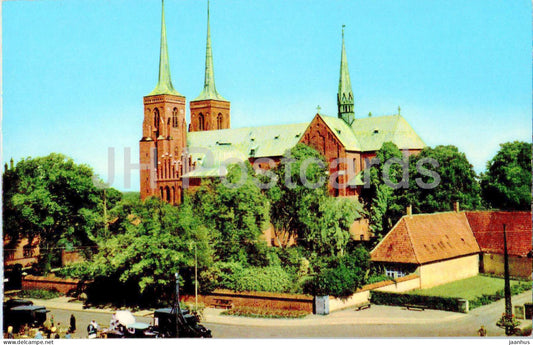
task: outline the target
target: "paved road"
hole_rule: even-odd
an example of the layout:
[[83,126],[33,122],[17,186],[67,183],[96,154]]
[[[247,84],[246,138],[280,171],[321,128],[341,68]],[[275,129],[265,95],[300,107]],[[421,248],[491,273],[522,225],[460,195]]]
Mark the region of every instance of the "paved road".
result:
[[[477,336],[477,331],[481,325],[485,326],[489,336],[504,336],[504,331],[494,325],[504,309],[504,300],[500,301],[475,309],[465,316],[457,319],[446,320],[442,322],[399,324],[373,324],[333,325],[329,324],[319,325],[279,326],[271,327],[267,326],[233,325],[218,324],[205,322],[205,325],[212,330],[214,338],[277,338],[334,337],[431,337],[439,336],[454,337]],[[80,311],[75,311],[75,315],[77,320],[78,330],[76,337],[83,338],[87,336],[86,327],[91,319],[95,319],[101,326],[105,327],[109,324],[110,314]],[[67,324],[72,311],[50,308],[56,323]],[[532,300],[531,291],[513,298],[513,305],[522,304]],[[138,321],[150,323],[151,318],[149,317],[136,317]],[[351,310],[345,313],[357,313],[358,317],[367,311],[356,312]],[[424,315],[425,311],[410,311],[410,313],[420,313]],[[395,311],[391,309],[391,314]]]

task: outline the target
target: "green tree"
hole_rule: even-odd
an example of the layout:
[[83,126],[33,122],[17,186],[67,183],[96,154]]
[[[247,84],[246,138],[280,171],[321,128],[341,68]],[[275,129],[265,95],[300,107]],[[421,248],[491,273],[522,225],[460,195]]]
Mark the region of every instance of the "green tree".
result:
[[[476,174],[473,169],[465,154],[459,151],[457,147],[450,145],[439,145],[434,148],[426,147],[417,156],[411,156],[410,163],[409,189],[400,196],[400,203],[404,205],[412,204],[414,212],[427,213],[453,210],[453,202],[459,202],[462,209],[473,210],[481,208],[481,189]],[[431,177],[425,169],[436,173],[438,177]],[[426,187],[420,186],[420,182],[430,185],[433,183],[437,186]],[[439,166],[434,166],[429,161],[436,162]]]
[[334,255],[343,255],[346,246],[350,239],[349,229],[354,220],[360,218],[362,210],[361,206],[355,199],[335,198],[328,196],[327,183],[328,179],[327,166],[323,157],[314,149],[302,144],[298,144],[286,153],[284,159],[274,171],[276,178],[276,184],[266,192],[271,203],[271,218],[277,237],[279,231],[284,231],[291,235],[297,235],[298,244],[304,247],[313,261],[313,257],[318,257]]
[[[106,296],[89,296],[96,301],[108,296],[111,301],[114,293],[119,290],[118,300],[124,299],[137,300],[142,296],[149,303],[170,300],[174,290],[174,272],[180,272],[184,289],[190,292],[194,284],[194,270],[195,262],[194,251],[196,246],[200,291],[208,291],[212,288],[211,275],[215,259],[211,235],[207,228],[201,225],[194,215],[190,205],[186,204],[178,208],[156,198],[149,198],[144,201],[132,198],[121,202],[109,214],[114,218],[111,237],[101,240],[98,251],[91,262],[81,264],[73,267],[73,272],[78,268],[77,274],[83,277],[103,281],[105,285],[105,291],[100,290],[95,293]],[[133,287],[126,299],[126,287]]]
[[[53,153],[45,157],[22,159],[15,167],[5,170],[3,176],[3,221],[4,233],[14,240],[20,239],[25,237],[31,239],[38,237],[42,261],[45,272],[49,270],[53,260],[58,261],[60,252],[57,247],[88,246],[94,245],[98,236],[105,230],[103,214],[103,190],[94,184],[103,185],[94,175],[93,171],[89,166],[76,164],[71,159],[61,154]],[[111,208],[120,197],[120,192],[108,187],[107,208]]]
[[482,175],[481,180],[482,195],[488,206],[505,210],[530,210],[531,206],[531,185],[532,179],[531,168],[532,147],[530,143],[515,141],[506,143],[500,145],[500,150],[487,164],[486,172]]
[[[307,237],[309,227],[316,224],[317,216],[320,212],[320,205],[327,195],[327,172],[325,160],[317,151],[303,144],[298,144],[293,148],[287,151],[281,164],[273,171],[276,176],[276,183],[266,192],[271,203],[270,216],[276,233],[275,237],[279,236],[278,232],[285,232],[292,236],[296,235],[303,240]],[[302,165],[312,163],[308,165],[304,175],[308,182],[307,187],[301,177]],[[309,185],[318,185],[318,188],[310,188]]]
[[314,222],[308,224],[306,230],[302,232],[305,237],[300,242],[305,248],[309,250],[311,255],[319,257],[330,256],[341,256],[345,254],[345,249],[351,238],[349,231],[350,227],[355,220],[359,218],[362,211],[361,205],[353,199],[327,197],[320,202],[319,211]]
[[405,162],[401,152],[395,144],[391,142],[385,142],[376,155],[377,163],[374,164],[364,173],[369,174],[369,184],[363,188],[361,196],[369,216],[370,229],[374,235],[376,240],[381,240],[401,217],[405,209],[398,197],[403,193],[402,179],[405,179],[406,186],[408,186],[408,178],[404,177],[404,169],[407,164],[406,172],[408,172],[408,163]]
[[205,183],[190,197],[190,202],[195,213],[206,227],[214,233],[215,246],[217,255],[227,261],[233,261],[240,262],[246,265],[266,265],[266,244],[259,238],[268,225],[269,219],[269,204],[264,194],[255,182],[255,175],[250,164],[247,162],[243,165],[232,165],[228,167],[228,173],[225,180]]

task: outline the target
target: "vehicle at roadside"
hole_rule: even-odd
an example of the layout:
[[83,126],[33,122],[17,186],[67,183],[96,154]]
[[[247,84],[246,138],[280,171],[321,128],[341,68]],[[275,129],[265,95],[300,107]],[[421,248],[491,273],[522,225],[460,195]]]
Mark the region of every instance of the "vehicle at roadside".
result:
[[154,314],[154,331],[157,332],[159,337],[170,338],[212,338],[211,331],[204,326],[200,324],[197,316],[190,314],[188,310],[177,308],[163,308],[155,310]]
[[42,306],[35,306],[31,301],[19,299],[11,299],[3,303],[3,326],[4,332],[7,332],[7,327],[12,326],[14,332],[18,332],[22,326],[27,325],[30,327],[41,327],[46,320],[49,310]]

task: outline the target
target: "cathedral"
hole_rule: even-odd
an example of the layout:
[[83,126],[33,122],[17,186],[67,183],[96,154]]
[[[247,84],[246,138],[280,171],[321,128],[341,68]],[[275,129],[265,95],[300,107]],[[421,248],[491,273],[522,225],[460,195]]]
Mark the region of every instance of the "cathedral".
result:
[[186,120],[186,98],[173,88],[171,79],[167,47],[164,6],[162,11],[159,74],[158,83],[151,93],[144,97],[144,117],[140,147],[140,187],[141,199],[154,195],[173,204],[178,204],[182,201],[184,188],[199,186],[202,180],[223,176],[227,162],[248,161],[262,169],[273,168],[263,163],[268,158],[278,165],[286,151],[300,143],[313,147],[323,155],[328,163],[341,159],[339,164],[330,164],[329,174],[336,174],[339,188],[329,187],[330,194],[336,196],[358,196],[363,185],[362,173],[368,161],[373,158],[384,142],[393,142],[406,154],[418,153],[426,145],[401,115],[399,108],[397,114],[384,116],[369,116],[356,119],[354,109],[355,105],[345,49],[343,28],[339,84],[337,94],[338,115],[334,117],[317,112],[310,122],[287,125],[235,128],[230,127],[230,102],[220,95],[215,86],[213,59],[211,44],[209,16],[209,4],[207,12],[207,32],[204,87],[199,96],[189,102],[190,124]]

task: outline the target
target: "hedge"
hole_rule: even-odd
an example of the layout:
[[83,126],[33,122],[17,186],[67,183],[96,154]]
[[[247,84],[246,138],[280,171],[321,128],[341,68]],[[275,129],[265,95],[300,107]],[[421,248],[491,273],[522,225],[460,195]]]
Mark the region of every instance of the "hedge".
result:
[[308,315],[309,313],[305,311],[299,310],[282,310],[265,308],[245,306],[240,306],[225,311],[220,314],[224,315],[239,316],[261,318],[302,318]]
[[462,312],[459,307],[459,299],[455,298],[431,296],[414,295],[393,293],[376,291],[371,291],[371,302],[380,305],[385,305],[402,306],[408,304],[422,305],[427,308],[430,309],[442,310],[456,312]]

